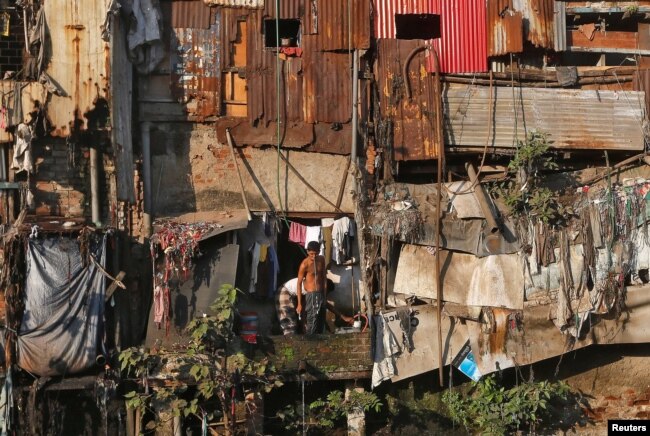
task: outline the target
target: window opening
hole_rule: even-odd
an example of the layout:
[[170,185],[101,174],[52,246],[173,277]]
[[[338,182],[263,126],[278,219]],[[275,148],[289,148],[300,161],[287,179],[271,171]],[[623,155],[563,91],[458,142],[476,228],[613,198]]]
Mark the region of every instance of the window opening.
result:
[[440,25],[440,15],[436,14],[395,14],[396,38],[398,39],[411,40],[416,39],[429,40],[439,38],[441,34]]
[[300,28],[300,20],[296,19],[281,19],[277,20],[279,39],[279,45],[276,39],[276,19],[267,19],[264,23],[264,28],[265,48],[291,47],[295,47],[299,46]]

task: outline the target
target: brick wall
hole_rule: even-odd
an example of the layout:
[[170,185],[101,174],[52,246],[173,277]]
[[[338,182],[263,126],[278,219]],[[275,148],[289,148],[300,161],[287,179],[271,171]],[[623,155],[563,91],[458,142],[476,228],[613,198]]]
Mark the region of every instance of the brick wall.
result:
[[371,336],[369,332],[363,333],[277,336],[263,338],[260,349],[266,352],[277,369],[289,379],[297,377],[299,362],[302,360],[306,362],[306,371],[305,378],[309,380],[336,380],[369,378],[372,370],[373,362],[370,356],[371,344]]
[[[23,68],[23,57],[25,54],[25,45],[23,24],[21,15],[15,10],[10,10],[6,11],[10,16],[10,31],[9,36],[0,36],[0,79],[3,78],[7,71],[12,71],[17,72]],[[1,14],[5,11],[0,11]]]

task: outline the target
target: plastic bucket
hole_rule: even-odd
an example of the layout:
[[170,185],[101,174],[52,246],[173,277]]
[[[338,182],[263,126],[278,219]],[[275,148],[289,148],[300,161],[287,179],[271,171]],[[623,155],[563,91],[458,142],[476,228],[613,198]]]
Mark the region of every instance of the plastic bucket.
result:
[[240,335],[245,341],[253,344],[257,344],[258,324],[258,316],[257,312],[240,312],[241,322],[241,328]]

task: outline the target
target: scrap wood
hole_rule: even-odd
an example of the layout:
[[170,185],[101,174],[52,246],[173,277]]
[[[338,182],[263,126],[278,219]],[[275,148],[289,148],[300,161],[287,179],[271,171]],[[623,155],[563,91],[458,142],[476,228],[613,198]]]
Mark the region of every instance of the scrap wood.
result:
[[122,271],[120,271],[114,279],[110,286],[107,288],[105,297],[105,301],[111,300],[110,299],[117,288],[118,286],[123,289],[127,289],[126,288],[122,281],[126,275],[126,272]]

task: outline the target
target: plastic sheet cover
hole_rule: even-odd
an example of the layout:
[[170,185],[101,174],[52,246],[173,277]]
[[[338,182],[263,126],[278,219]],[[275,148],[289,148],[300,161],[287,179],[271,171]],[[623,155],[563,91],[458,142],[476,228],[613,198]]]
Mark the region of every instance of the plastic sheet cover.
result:
[[[79,240],[63,237],[29,240],[26,261],[25,309],[17,344],[19,366],[33,374],[41,376],[66,375],[84,371],[95,364],[103,321],[104,309],[105,277],[92,261],[83,266]],[[91,235],[88,251],[103,268],[105,262],[106,238]]]

